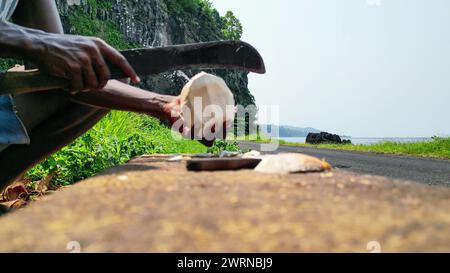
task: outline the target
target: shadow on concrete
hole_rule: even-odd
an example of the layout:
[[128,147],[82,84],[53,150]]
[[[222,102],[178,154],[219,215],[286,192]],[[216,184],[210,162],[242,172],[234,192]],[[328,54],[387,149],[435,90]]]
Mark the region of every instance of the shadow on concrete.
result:
[[5,215],[10,212],[12,211],[7,207],[4,205],[0,204],[0,217],[4,216]]
[[[128,172],[140,172],[161,169],[158,167],[141,164],[133,163],[127,163],[127,164],[116,166],[100,173],[95,176],[96,177],[107,175],[119,175],[124,174]],[[11,213],[16,211],[18,209],[12,209],[3,204],[0,204],[0,218],[5,216]],[[87,180],[83,180],[75,182],[71,185],[74,185],[80,183],[82,183]]]

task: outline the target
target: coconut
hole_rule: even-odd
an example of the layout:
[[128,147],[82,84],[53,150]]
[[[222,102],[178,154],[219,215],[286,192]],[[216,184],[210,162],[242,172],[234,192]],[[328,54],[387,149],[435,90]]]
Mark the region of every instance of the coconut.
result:
[[183,115],[185,120],[185,127],[192,128],[202,128],[204,132],[211,132],[213,128],[221,127],[224,123],[230,124],[234,120],[235,110],[235,102],[233,94],[223,79],[205,72],[201,72],[193,77],[183,88],[179,97],[183,111]]
[[331,170],[331,165],[324,161],[318,159],[314,157],[302,154],[292,153],[286,153],[288,154],[267,155],[263,157],[261,162],[255,169],[255,171],[265,173],[272,173],[285,174],[294,173],[317,172]]

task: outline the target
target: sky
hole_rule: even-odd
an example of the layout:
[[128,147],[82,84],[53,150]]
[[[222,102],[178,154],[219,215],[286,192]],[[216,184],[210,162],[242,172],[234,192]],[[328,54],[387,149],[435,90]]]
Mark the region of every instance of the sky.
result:
[[358,137],[430,137],[434,135],[450,135],[450,0],[212,0],[214,5],[222,14],[231,9],[241,21],[244,28],[243,40],[250,43],[258,49],[265,60],[267,71],[266,75],[250,74],[249,87],[258,105],[278,105],[280,110],[279,117],[280,124],[304,127],[310,126],[321,130]]

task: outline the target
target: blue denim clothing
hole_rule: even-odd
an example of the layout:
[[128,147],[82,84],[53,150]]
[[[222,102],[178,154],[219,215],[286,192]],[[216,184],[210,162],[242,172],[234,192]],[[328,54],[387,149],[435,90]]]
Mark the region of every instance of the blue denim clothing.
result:
[[23,124],[17,116],[11,96],[6,95],[4,96],[0,96],[0,144],[29,144],[30,140],[26,130]]
[[9,20],[13,13],[18,3],[18,0],[0,0],[0,19],[5,20]]

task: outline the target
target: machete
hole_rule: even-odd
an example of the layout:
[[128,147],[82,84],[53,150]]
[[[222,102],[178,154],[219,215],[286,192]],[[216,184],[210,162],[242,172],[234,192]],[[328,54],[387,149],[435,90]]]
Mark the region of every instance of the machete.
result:
[[[256,49],[247,43],[240,41],[218,41],[212,42],[137,49],[129,50],[121,52],[135,70],[137,74],[142,76],[149,75],[153,75],[174,70],[195,68],[202,69],[236,69],[263,74],[265,73],[265,68],[263,60],[261,56]],[[32,71],[18,72],[7,72],[0,74],[0,95],[11,94],[17,94],[58,89],[63,89],[67,87],[68,81],[62,78],[51,76],[37,70]],[[126,78],[122,71],[115,66],[108,64],[111,72],[111,78],[114,79]]]

